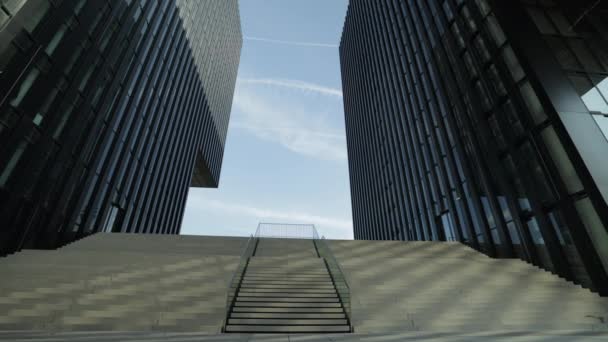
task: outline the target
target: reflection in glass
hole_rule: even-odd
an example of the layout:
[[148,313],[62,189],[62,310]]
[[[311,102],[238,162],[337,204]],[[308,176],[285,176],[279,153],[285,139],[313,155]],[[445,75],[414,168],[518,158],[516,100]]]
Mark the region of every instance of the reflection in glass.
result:
[[608,114],[608,105],[604,99],[601,95],[597,88],[593,87],[586,94],[582,95],[582,99],[585,104],[590,111],[603,113],[604,114]]
[[570,75],[569,77],[587,108],[592,112],[599,112],[604,114],[608,114],[608,105],[607,101],[608,97],[606,99],[600,92],[600,91],[608,96],[608,83],[605,79],[598,83],[597,87],[594,87],[590,80],[586,77],[575,75]]
[[585,198],[576,202],[575,206],[584,225],[591,238],[591,240],[596,249],[604,268],[608,270],[608,233],[589,198]]
[[607,116],[599,115],[592,115],[592,116],[596,122],[606,139],[608,139],[608,118]]
[[541,132],[542,138],[561,177],[561,178],[570,194],[583,190],[582,184],[577,174],[575,169],[553,127],[549,126]]

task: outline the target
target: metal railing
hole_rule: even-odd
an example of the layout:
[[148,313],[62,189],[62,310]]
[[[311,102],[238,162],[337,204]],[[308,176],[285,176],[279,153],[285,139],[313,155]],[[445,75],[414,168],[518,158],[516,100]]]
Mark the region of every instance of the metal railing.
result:
[[319,238],[314,225],[309,224],[297,224],[275,223],[260,223],[256,232],[256,237],[269,238],[298,239],[312,239]]
[[245,247],[241,253],[238,264],[228,284],[228,290],[226,294],[226,300],[224,324],[222,324],[222,330],[226,324],[231,311],[235,303],[237,294],[241,286],[243,276],[247,268],[250,258],[255,252],[259,240],[257,236],[257,230],[255,235],[251,235],[247,241]]
[[323,236],[320,240],[317,233],[317,238],[312,240],[319,256],[319,257],[323,258],[327,267],[341,301],[343,305],[346,316],[352,331],[351,308],[351,301],[352,293],[347,281],[345,275],[340,266],[326,240]]

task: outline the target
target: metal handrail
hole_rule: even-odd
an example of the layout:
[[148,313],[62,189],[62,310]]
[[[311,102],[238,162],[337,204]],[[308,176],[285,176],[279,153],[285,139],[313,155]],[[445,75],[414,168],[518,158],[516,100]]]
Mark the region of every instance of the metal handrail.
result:
[[339,297],[343,305],[345,313],[352,330],[351,309],[351,303],[350,301],[352,293],[347,281],[345,275],[327,242],[324,236],[320,238],[314,226],[313,227],[313,236],[316,236],[313,240],[319,257],[323,258],[333,281]]
[[242,279],[248,265],[249,260],[255,251],[258,240],[257,231],[255,236],[251,234],[245,246],[245,247],[241,253],[238,264],[228,284],[228,290],[226,293],[225,317],[222,325],[222,329],[224,328],[236,299],[236,294],[240,288]]

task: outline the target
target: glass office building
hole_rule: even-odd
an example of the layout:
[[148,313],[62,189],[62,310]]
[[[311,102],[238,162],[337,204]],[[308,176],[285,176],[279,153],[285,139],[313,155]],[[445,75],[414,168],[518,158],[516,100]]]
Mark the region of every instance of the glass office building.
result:
[[608,94],[608,3],[598,1],[520,0],[350,0],[340,48],[355,237],[359,239],[390,240],[458,240],[493,257],[520,258],[608,296]]
[[237,0],[1,0],[0,14],[0,255],[24,248],[52,248],[98,231],[178,234],[189,187],[218,187],[228,123],[242,43],[242,38]]

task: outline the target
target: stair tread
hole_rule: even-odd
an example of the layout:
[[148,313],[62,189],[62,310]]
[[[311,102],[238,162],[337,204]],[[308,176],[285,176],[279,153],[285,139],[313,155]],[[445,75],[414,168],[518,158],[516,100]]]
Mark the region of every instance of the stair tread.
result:
[[240,290],[238,296],[239,297],[258,297],[271,298],[269,297],[276,298],[333,298],[338,296],[335,292],[331,293],[299,293],[294,291],[292,292],[279,293],[261,292],[251,292]]
[[316,313],[314,314],[323,313],[342,313],[343,311],[341,307],[281,307],[239,307],[237,306],[233,308],[233,313],[283,313],[281,314],[290,313]]
[[240,291],[250,293],[311,293],[309,294],[315,293],[319,294],[334,293],[336,292],[334,288],[313,289],[303,288],[259,288],[245,287],[241,286]]
[[287,319],[289,318],[281,319],[255,318],[230,318],[227,324],[234,325],[347,325],[347,319]]
[[341,304],[338,302],[283,302],[263,302],[241,301],[235,302],[235,306],[244,307],[257,307],[261,308],[266,307],[292,307],[315,308],[341,308]]
[[282,297],[247,297],[237,296],[237,302],[275,302],[298,303],[330,303],[339,302],[339,298],[335,297],[336,298],[326,298],[320,297],[322,298],[314,297],[313,298],[307,297],[288,297],[290,298]]

